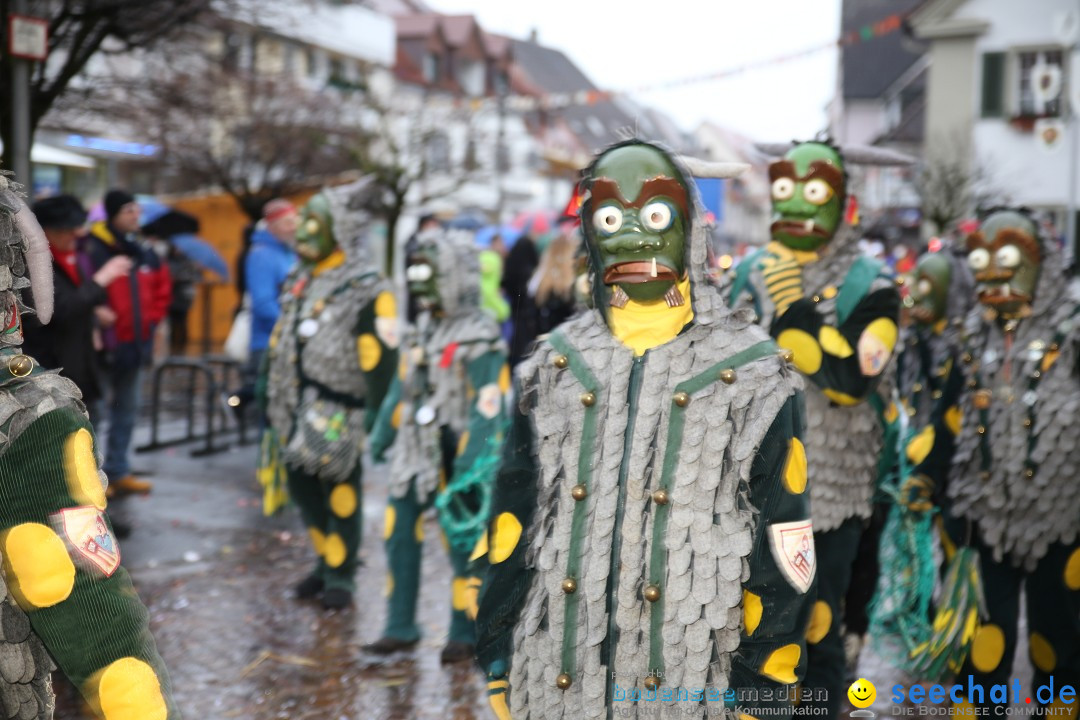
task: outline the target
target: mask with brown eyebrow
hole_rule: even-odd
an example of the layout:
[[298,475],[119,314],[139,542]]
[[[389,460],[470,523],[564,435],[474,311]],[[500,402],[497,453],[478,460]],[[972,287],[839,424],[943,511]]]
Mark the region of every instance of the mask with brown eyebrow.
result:
[[1041,267],[1042,250],[1037,239],[1037,229],[1033,221],[1022,213],[1012,210],[1000,210],[987,217],[979,230],[968,236],[965,243],[968,250],[968,261],[974,274],[979,301],[997,312],[999,319],[1005,320],[1023,317],[1030,312]]
[[816,251],[832,239],[841,223],[846,194],[843,160],[835,148],[821,142],[809,142],[796,145],[780,160],[769,166],[773,213],[772,223],[770,228],[773,239],[794,250],[803,251]]

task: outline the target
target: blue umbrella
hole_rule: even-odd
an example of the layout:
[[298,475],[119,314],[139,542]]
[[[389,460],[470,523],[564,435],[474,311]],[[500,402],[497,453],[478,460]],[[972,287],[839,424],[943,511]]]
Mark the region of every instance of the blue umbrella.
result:
[[475,232],[475,242],[479,247],[486,248],[490,246],[491,242],[496,234],[500,234],[507,250],[510,250],[523,233],[520,229],[507,225],[500,226],[494,225],[490,225],[481,228]]
[[481,215],[466,213],[457,216],[445,224],[447,227],[453,229],[477,230],[485,226],[488,222]]
[[225,279],[229,278],[229,270],[226,262],[217,249],[201,238],[192,234],[178,234],[170,237],[168,241],[195,263]]

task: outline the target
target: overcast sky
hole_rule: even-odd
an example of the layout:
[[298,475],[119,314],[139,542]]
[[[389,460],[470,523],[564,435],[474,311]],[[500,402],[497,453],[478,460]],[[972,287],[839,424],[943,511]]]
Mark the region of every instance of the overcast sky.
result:
[[[600,88],[617,90],[668,85],[692,77],[725,70],[824,45],[839,36],[839,0],[662,0],[658,2],[603,0],[427,0],[432,9],[447,14],[475,14],[483,29],[525,39],[534,27],[541,44],[563,50]],[[735,77],[631,94],[639,102],[663,109],[685,129],[691,130],[706,119],[762,141],[780,141],[811,136],[826,125],[825,107],[833,94],[838,53],[832,47],[803,58],[765,68],[752,68]]]

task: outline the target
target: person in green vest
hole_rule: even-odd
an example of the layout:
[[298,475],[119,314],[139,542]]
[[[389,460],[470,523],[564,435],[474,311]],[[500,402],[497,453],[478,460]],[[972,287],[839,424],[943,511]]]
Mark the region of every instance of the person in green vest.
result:
[[580,217],[588,253],[593,307],[555,329],[520,366],[515,411],[496,487],[485,556],[487,567],[478,616],[478,659],[489,680],[489,701],[500,720],[653,717],[791,717],[796,686],[806,672],[805,631],[817,574],[803,450],[802,380],[777,345],[742,313],[731,312],[708,277],[708,234],[692,174],[731,178],[746,167],[688,162],[654,144],[634,138],[603,150],[585,171]]
[[388,569],[388,617],[382,637],[363,647],[369,654],[387,654],[414,647],[421,637],[416,618],[423,536],[423,512],[436,506],[453,570],[449,638],[440,655],[443,663],[472,660],[475,643],[475,608],[480,579],[470,564],[470,556],[483,532],[490,507],[492,481],[505,428],[505,396],[511,384],[506,348],[494,319],[481,308],[479,255],[470,235],[434,229],[420,234],[405,261],[408,290],[416,314],[402,344],[400,370],[383,404],[371,441],[372,457],[379,462],[391,450],[389,500],[384,521]]
[[317,557],[313,570],[294,588],[298,599],[320,597],[324,609],[343,609],[352,603],[362,530],[362,451],[397,365],[398,313],[392,286],[380,272],[373,245],[376,219],[367,208],[375,190],[369,178],[344,186],[327,188],[310,199],[301,214],[296,246],[301,262],[285,281],[281,314],[269,341],[265,393],[270,427],[264,435],[259,474],[267,490],[267,511],[272,511],[284,501],[284,487],[298,506]]
[[900,299],[896,284],[885,266],[860,254],[858,228],[845,222],[848,154],[824,140],[784,146],[781,158],[769,165],[773,214],[770,243],[739,263],[728,295],[732,305],[753,307],[760,323],[781,347],[793,352],[793,363],[811,383],[806,395],[807,430],[806,439],[811,505],[821,578],[807,634],[808,669],[804,687],[822,691],[828,699],[803,704],[807,711],[824,706],[827,716],[836,717],[844,694],[847,659],[844,646],[845,602],[854,571],[860,571],[871,588],[876,582],[875,568],[855,567],[860,539],[871,517],[874,495],[882,468],[889,467],[883,417],[892,385],[891,359],[897,342]]
[[20,291],[30,287],[38,320],[47,325],[53,308],[51,261],[47,240],[6,174],[0,176],[0,318],[4,329],[0,330],[0,556],[4,565],[0,581],[0,717],[24,720],[51,720],[55,706],[50,676],[54,663],[81,693],[96,717],[105,720],[177,720],[181,717],[172,697],[170,679],[148,627],[148,614],[121,563],[120,549],[106,512],[106,479],[97,462],[99,449],[77,386],[56,371],[46,371],[21,351],[23,303]]

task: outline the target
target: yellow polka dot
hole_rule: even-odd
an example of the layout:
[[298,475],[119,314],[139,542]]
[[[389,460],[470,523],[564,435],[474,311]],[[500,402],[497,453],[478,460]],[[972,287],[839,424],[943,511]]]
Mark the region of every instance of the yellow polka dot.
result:
[[825,396],[838,405],[845,406],[851,406],[859,404],[860,400],[852,396],[842,392],[826,388],[821,390]]
[[944,415],[944,419],[947,427],[952,435],[957,436],[962,428],[962,413],[959,407],[954,405],[947,409]]
[[407,358],[403,354],[399,363],[398,374],[400,380],[405,380],[407,374],[408,366]]
[[419,516],[414,525],[414,537],[417,543],[422,543],[425,537],[423,516]]
[[466,614],[469,619],[475,621],[478,614],[478,608],[479,596],[483,580],[477,577],[469,577],[466,583],[466,599],[467,605],[465,609]]
[[346,518],[352,516],[356,510],[357,506],[357,494],[353,487],[345,483],[340,483],[331,492],[329,500],[331,510],[338,518]]
[[403,404],[399,402],[395,407],[390,419],[390,423],[393,429],[398,429],[400,425],[403,408]]
[[385,317],[392,318],[397,316],[396,300],[394,294],[388,291],[383,291],[376,297],[374,310],[377,317]]
[[886,423],[891,424],[897,420],[899,413],[896,402],[891,402],[886,409],[883,416]]
[[505,394],[509,392],[511,385],[511,372],[508,365],[504,364],[501,369],[498,380],[498,386],[501,393]]
[[780,347],[789,349],[794,353],[793,362],[800,371],[808,375],[812,375],[820,369],[822,358],[821,348],[811,335],[802,330],[794,329],[788,329],[781,332],[777,338],[777,343]]
[[989,624],[977,628],[971,651],[971,661],[975,668],[981,672],[988,673],[994,670],[999,664],[1004,653],[1005,640],[1003,632],[997,625]]
[[489,555],[492,564],[497,564],[502,562],[510,556],[517,545],[522,532],[521,522],[512,513],[503,512],[495,520],[491,541],[492,546]]
[[357,346],[360,368],[364,371],[370,371],[378,365],[382,353],[380,344],[377,338],[368,332],[360,336],[357,341]]
[[838,289],[833,285],[829,285],[822,290],[822,296],[826,299],[831,299],[835,297],[838,293]]
[[908,442],[906,449],[906,453],[907,457],[912,464],[918,465],[926,458],[933,447],[935,439],[935,431],[933,425],[929,425]]
[[803,493],[806,487],[807,479],[807,462],[804,447],[800,440],[796,437],[792,437],[784,471],[783,484],[790,493],[797,494]]
[[809,624],[806,633],[807,642],[811,644],[815,644],[821,641],[828,633],[831,627],[832,617],[832,612],[830,606],[825,602],[821,600],[817,600],[813,608]]
[[347,553],[345,543],[341,536],[336,533],[332,533],[326,538],[324,559],[327,565],[332,568],[340,567],[345,562]]
[[3,540],[3,554],[8,574],[9,585],[19,601],[26,609],[51,607],[67,599],[72,591],[75,580],[75,568],[69,556],[64,542],[55,532],[45,525],[36,523],[25,523],[16,526],[6,533]]
[[144,661],[131,657],[125,657],[112,663],[101,672],[97,682],[96,701],[105,720],[165,720],[168,710],[159,681],[152,667]]
[[832,326],[824,325],[819,331],[819,339],[822,349],[829,354],[839,358],[847,358],[854,354],[854,350],[840,332]]
[[308,532],[315,552],[321,557],[325,551],[325,536],[322,531],[314,527],[308,527]]
[[1065,584],[1070,590],[1080,590],[1080,547],[1072,552],[1066,563],[1063,575]]
[[460,435],[457,448],[457,456],[463,454],[467,446],[470,436],[467,430]]
[[745,631],[747,636],[752,636],[759,624],[762,616],[763,611],[761,597],[754,593],[744,589],[743,592],[743,614]]
[[800,646],[796,644],[788,644],[773,651],[764,662],[761,669],[761,674],[780,683],[788,684],[796,682],[797,678],[795,672],[800,660],[801,654]]
[[1045,636],[1037,632],[1033,632],[1030,637],[1030,655],[1033,662],[1037,668],[1045,673],[1049,673],[1053,672],[1056,666],[1056,654],[1052,646]]
[[888,351],[891,351],[895,346],[898,336],[898,329],[896,324],[893,320],[886,318],[878,318],[870,323],[863,332],[863,335],[869,334],[877,338]]
[[466,578],[460,577],[453,578],[452,589],[452,605],[454,610],[459,611],[465,611],[469,605],[467,595],[467,582]]
[[477,542],[471,555],[468,562],[472,562],[482,557],[488,553],[488,538],[486,532],[482,534]]
[[393,575],[388,573],[386,579],[386,583],[384,591],[384,596],[389,598],[392,594],[395,586]]
[[65,477],[71,496],[81,505],[92,505],[102,511],[106,505],[106,498],[98,470],[97,462],[93,452],[93,440],[89,430],[80,429],[65,439],[63,452]]
[[1049,350],[1044,355],[1040,367],[1041,371],[1045,373],[1051,368],[1058,358],[1061,352],[1057,350]]
[[392,505],[388,505],[385,510],[384,515],[384,540],[390,538],[393,533],[396,519],[396,510]]

